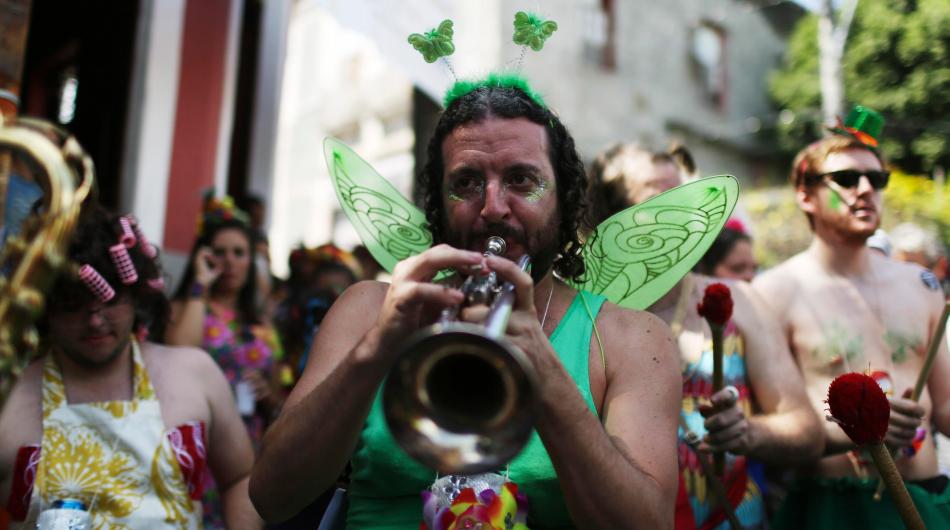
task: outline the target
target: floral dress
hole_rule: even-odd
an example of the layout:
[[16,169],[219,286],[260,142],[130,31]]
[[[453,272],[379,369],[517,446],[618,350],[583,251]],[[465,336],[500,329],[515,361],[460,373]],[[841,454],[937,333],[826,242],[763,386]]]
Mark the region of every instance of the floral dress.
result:
[[[279,338],[273,327],[269,325],[244,325],[240,323],[235,311],[216,306],[209,305],[206,310],[203,331],[202,347],[212,356],[224,373],[234,393],[236,385],[243,379],[245,371],[257,370],[269,381],[276,362],[282,359],[283,352]],[[214,487],[208,473],[204,500],[205,514],[205,529],[224,528],[218,489]],[[254,448],[258,448],[269,420],[258,410],[251,416],[242,416]]]

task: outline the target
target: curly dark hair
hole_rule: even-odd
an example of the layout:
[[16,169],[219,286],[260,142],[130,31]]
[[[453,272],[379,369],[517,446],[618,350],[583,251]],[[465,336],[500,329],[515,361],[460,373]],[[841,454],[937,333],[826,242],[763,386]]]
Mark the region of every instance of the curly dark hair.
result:
[[558,203],[561,217],[558,226],[558,255],[553,264],[554,271],[562,278],[580,281],[585,271],[579,234],[589,232],[587,191],[587,178],[584,166],[576,150],[573,139],[556,114],[532,100],[525,92],[517,88],[483,86],[455,99],[442,114],[427,148],[427,161],[417,181],[423,192],[424,209],[435,245],[445,241],[444,210],[441,185],[444,174],[442,146],[447,136],[460,125],[482,121],[490,117],[525,118],[541,126],[547,131],[550,161],[555,173]]
[[[69,244],[68,258],[77,265],[90,265],[106,280],[116,293],[116,298],[126,295],[130,295],[134,309],[134,328],[164,326],[169,314],[168,300],[160,287],[151,285],[149,281],[163,277],[159,259],[145,256],[140,243],[126,249],[138,275],[138,280],[129,285],[122,284],[108,249],[117,243],[122,230],[119,223],[120,215],[115,214],[96,204],[88,204],[83,210]],[[81,307],[93,301],[95,297],[86,285],[74,275],[60,274],[49,293],[45,314],[39,320],[41,332],[45,332],[45,325],[51,315],[58,311]]]

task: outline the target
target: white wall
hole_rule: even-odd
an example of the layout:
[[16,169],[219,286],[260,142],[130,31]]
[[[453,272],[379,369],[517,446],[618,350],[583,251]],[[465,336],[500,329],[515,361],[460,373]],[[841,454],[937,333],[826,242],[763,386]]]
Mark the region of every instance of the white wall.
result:
[[143,0],[135,46],[125,153],[122,171],[122,195],[120,199],[120,210],[136,214],[146,235],[153,243],[158,244],[163,240],[165,220],[168,182],[171,159],[179,80],[180,53],[186,0]]

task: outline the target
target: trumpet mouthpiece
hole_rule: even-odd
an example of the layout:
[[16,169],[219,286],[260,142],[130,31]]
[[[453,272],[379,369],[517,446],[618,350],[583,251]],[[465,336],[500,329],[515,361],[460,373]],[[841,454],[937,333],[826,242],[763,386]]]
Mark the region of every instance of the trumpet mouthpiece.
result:
[[504,255],[507,249],[507,245],[504,239],[498,236],[492,236],[488,238],[486,252],[494,255],[499,256]]

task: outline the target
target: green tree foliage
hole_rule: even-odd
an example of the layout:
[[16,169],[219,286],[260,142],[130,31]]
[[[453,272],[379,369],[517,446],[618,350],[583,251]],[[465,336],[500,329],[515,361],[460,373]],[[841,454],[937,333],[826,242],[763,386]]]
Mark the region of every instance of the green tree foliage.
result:
[[[935,165],[950,166],[950,0],[863,0],[859,4],[846,44],[843,65],[846,99],[851,104],[862,104],[880,111],[887,120],[881,149],[889,160],[911,173],[928,173]],[[769,92],[777,105],[794,113],[794,119],[779,123],[779,145],[790,151],[795,151],[821,134],[821,125],[817,30],[817,16],[811,15],[800,20],[790,40],[783,67],[771,75]]]

